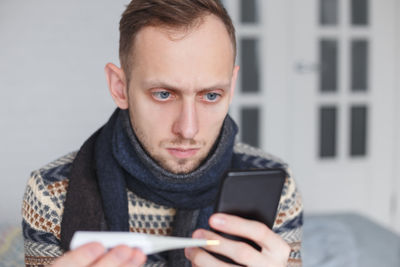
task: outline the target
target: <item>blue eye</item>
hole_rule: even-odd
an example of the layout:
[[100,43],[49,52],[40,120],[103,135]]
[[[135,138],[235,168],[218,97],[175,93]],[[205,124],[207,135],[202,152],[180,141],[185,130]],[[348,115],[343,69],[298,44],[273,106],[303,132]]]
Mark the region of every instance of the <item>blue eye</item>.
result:
[[170,97],[171,93],[167,91],[159,91],[157,92],[153,92],[152,95],[156,98],[160,100],[166,100]]
[[214,102],[218,99],[219,96],[220,98],[220,94],[214,92],[210,92],[206,94],[205,97],[207,101]]

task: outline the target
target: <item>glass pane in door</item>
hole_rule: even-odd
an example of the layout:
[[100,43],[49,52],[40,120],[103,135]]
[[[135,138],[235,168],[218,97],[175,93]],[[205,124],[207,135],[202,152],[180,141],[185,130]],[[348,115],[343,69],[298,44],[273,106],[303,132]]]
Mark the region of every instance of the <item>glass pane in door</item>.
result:
[[352,25],[357,26],[364,26],[368,25],[368,16],[369,10],[368,0],[351,0],[351,19]]
[[338,44],[337,40],[322,39],[320,42],[320,64],[321,68],[320,75],[320,92],[337,92],[338,80]]
[[337,129],[337,111],[336,107],[332,106],[322,106],[319,111],[319,127],[320,125],[319,134],[319,154],[321,158],[331,158],[336,156],[336,151]]
[[367,115],[368,111],[366,106],[352,106],[351,109],[351,143],[350,156],[362,156],[366,155],[367,133]]
[[243,142],[253,146],[258,147],[260,142],[259,143],[260,122],[259,124],[260,118],[260,114],[259,108],[255,107],[244,107],[246,108],[242,108],[241,113],[241,129],[240,127],[242,134],[241,133],[242,140]]
[[241,0],[240,10],[240,14],[241,22],[244,23],[256,23],[258,22],[257,9],[257,1],[255,0]]
[[320,17],[320,23],[321,25],[332,26],[337,25],[338,21],[338,0],[320,0],[320,13],[319,11]]
[[241,61],[241,86],[242,92],[247,93],[256,93],[260,91],[259,78],[259,63],[258,44],[258,40],[251,38],[243,38],[240,43],[240,47],[241,51],[240,55]]
[[368,85],[367,81],[368,73],[368,42],[365,40],[353,40],[351,44],[351,87],[352,91],[367,91]]

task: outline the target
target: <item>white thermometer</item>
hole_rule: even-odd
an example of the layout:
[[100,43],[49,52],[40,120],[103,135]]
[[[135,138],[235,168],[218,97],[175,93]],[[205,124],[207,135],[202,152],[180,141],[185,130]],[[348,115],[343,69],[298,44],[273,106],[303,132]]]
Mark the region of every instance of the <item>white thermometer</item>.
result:
[[118,245],[126,245],[130,247],[135,247],[140,249],[147,255],[169,250],[180,249],[187,247],[199,247],[217,245],[219,244],[219,240],[213,240],[199,239],[153,235],[127,232],[109,232],[87,231],[76,231],[71,241],[70,248],[72,250],[80,246],[90,242],[100,242],[105,248],[110,249]]

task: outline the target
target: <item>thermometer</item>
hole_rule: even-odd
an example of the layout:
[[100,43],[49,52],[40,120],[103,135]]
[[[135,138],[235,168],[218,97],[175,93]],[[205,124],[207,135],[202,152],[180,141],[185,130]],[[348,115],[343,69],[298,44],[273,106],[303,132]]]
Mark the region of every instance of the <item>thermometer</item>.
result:
[[80,246],[90,242],[100,242],[105,248],[110,249],[118,245],[126,245],[130,247],[135,247],[140,249],[147,255],[164,251],[184,248],[189,247],[200,247],[218,245],[220,240],[214,240],[198,239],[178,237],[164,236],[152,235],[139,233],[123,232],[109,232],[87,231],[76,231],[71,241],[70,248],[72,250]]

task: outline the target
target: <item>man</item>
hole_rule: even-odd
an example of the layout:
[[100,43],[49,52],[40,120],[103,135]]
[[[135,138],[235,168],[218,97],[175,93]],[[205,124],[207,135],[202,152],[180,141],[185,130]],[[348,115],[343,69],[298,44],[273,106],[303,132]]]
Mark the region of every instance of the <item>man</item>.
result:
[[[68,250],[72,234],[77,230],[102,230],[139,232],[153,234],[194,237],[220,240],[220,245],[204,249],[196,248],[167,252],[148,256],[145,266],[226,266],[211,253],[221,254],[240,264],[248,266],[301,266],[300,251],[302,216],[301,200],[292,178],[288,174],[282,194],[276,220],[272,231],[264,224],[225,214],[212,214],[219,181],[228,169],[283,168],[287,166],[254,148],[235,142],[237,126],[227,114],[233,95],[239,67],[235,65],[236,43],[234,29],[229,17],[218,0],[132,0],[120,20],[120,68],[110,62],[105,68],[109,90],[118,107],[107,123],[87,140],[78,152],[67,155],[32,173],[24,196],[23,221],[27,265],[41,265],[53,263],[57,266],[140,266],[147,259],[140,250],[119,246],[108,252],[98,243],[88,244],[57,259]],[[244,243],[223,238],[211,230],[215,230],[251,239],[261,247],[261,252]]]

